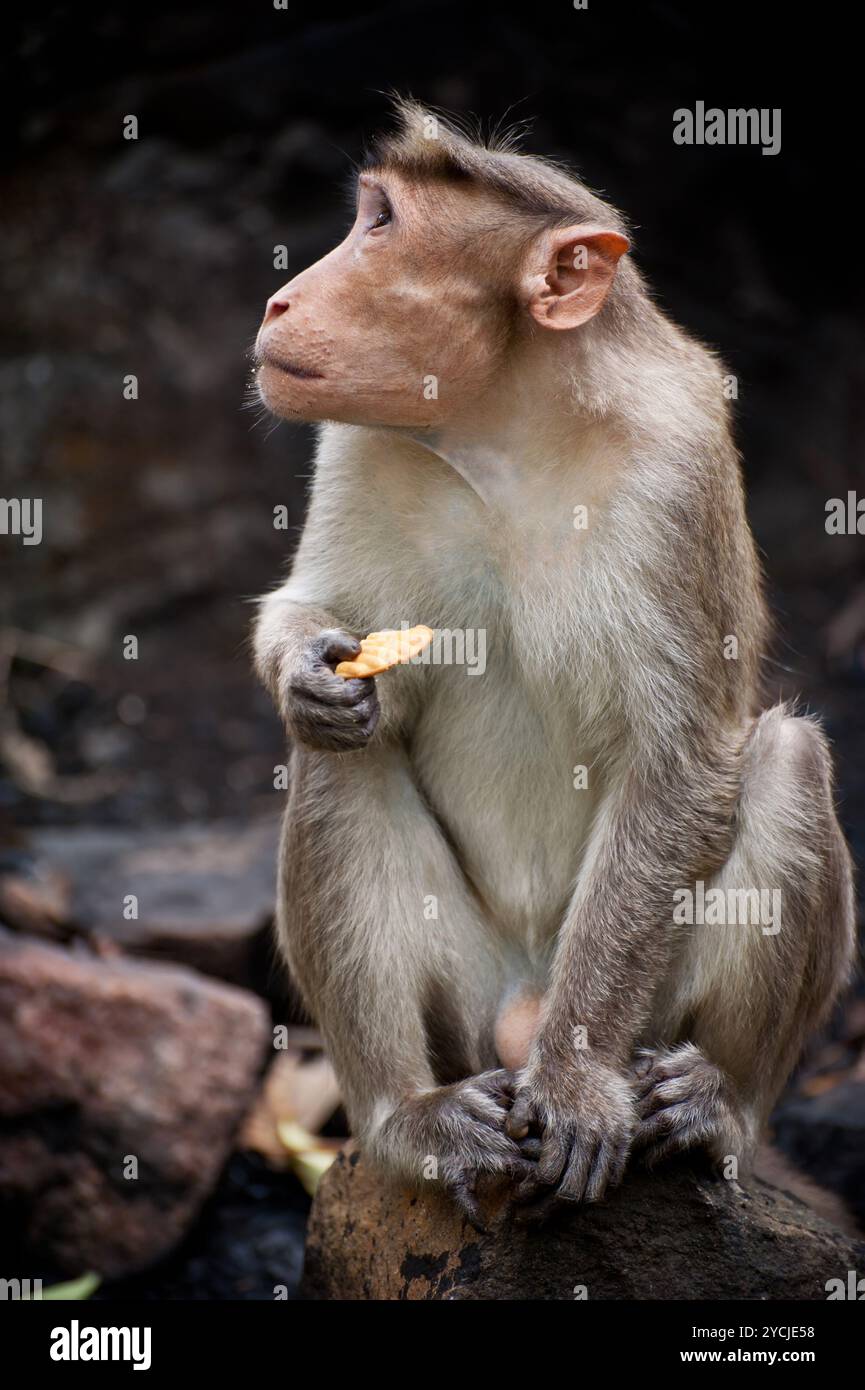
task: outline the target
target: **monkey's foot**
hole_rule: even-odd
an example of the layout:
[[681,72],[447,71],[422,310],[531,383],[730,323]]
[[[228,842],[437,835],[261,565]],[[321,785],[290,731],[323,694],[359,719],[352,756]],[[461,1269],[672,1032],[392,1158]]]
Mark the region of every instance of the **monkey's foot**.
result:
[[685,1043],[670,1049],[641,1049],[636,1062],[638,1125],[634,1140],[634,1150],[641,1150],[643,1162],[651,1167],[673,1154],[702,1147],[715,1159],[741,1155],[743,1147],[744,1127],[731,1079],[694,1044]]
[[[522,1073],[506,1129],[514,1138],[522,1138],[526,1155],[537,1152],[536,1170],[517,1188],[514,1199],[519,1221],[542,1222],[564,1203],[599,1201],[622,1180],[629,1154],[635,1120],[632,1079],[594,1058],[563,1057],[559,1052],[553,1061],[528,1067]],[[539,1132],[539,1139],[530,1137],[533,1126]]]
[[410,1145],[411,1151],[419,1155],[423,1171],[434,1161],[436,1174],[463,1214],[478,1230],[484,1229],[477,1193],[478,1182],[485,1176],[506,1176],[513,1180],[523,1180],[535,1169],[528,1155],[530,1145],[524,1147],[505,1132],[505,1124],[511,1108],[514,1084],[512,1074],[503,1069],[483,1073],[454,1084],[437,1088],[405,1103],[390,1122],[398,1118],[398,1142]]

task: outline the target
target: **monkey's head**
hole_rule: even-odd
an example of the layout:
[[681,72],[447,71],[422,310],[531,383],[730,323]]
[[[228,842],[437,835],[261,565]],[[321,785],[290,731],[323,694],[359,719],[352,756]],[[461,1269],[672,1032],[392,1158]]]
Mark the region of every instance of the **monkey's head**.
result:
[[257,384],[262,399],[275,414],[293,419],[411,427],[438,426],[466,415],[500,375],[517,339],[528,349],[539,330],[574,332],[600,312],[614,286],[619,258],[629,248],[620,216],[567,173],[549,162],[514,152],[507,137],[483,146],[413,103],[399,102],[400,131],[377,145],[357,177],[355,222],[342,244],[278,290],[268,302],[255,345]]

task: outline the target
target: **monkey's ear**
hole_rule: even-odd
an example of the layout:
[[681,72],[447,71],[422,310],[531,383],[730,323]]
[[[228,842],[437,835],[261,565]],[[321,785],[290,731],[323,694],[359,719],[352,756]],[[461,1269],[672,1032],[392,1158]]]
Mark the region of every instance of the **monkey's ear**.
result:
[[544,328],[571,329],[584,323],[598,313],[606,298],[615,275],[619,258],[630,249],[627,237],[616,231],[590,225],[557,229],[544,233],[534,245],[523,281],[523,301],[529,313]]

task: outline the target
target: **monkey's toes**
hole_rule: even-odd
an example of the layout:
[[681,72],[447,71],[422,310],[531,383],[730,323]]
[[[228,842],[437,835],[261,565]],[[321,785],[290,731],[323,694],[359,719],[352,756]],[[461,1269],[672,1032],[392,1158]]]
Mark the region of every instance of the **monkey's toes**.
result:
[[534,1103],[528,1094],[517,1094],[513,1101],[505,1126],[506,1133],[514,1140],[523,1140],[529,1136],[530,1129],[536,1120]]
[[643,1163],[651,1167],[677,1152],[706,1145],[722,1128],[728,1118],[729,1100],[729,1083],[723,1072],[705,1057],[701,1050],[691,1043],[656,1054],[639,1091],[637,1105],[639,1121],[635,1137],[635,1147],[641,1150]]
[[695,1101],[686,1101],[656,1109],[639,1124],[635,1138],[635,1146],[642,1151],[643,1162],[650,1167],[676,1152],[702,1144],[709,1139],[714,1130],[714,1111]]
[[457,1206],[463,1217],[481,1234],[487,1234],[489,1229],[482,1215],[475,1188],[473,1179],[466,1175],[459,1175],[446,1184],[446,1190]]
[[720,1100],[728,1086],[728,1080],[722,1071],[693,1044],[687,1043],[653,1055],[649,1069],[640,1079],[637,1085],[637,1112],[643,1119],[656,1110],[676,1103],[694,1100],[709,1105]]

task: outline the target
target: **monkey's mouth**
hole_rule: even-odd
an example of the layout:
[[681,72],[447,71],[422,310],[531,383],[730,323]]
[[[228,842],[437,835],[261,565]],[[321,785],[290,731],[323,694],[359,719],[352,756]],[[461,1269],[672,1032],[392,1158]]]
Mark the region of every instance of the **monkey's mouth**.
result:
[[271,366],[295,378],[305,380],[321,379],[323,374],[317,371],[277,357],[270,353],[263,353],[260,362],[260,366]]

